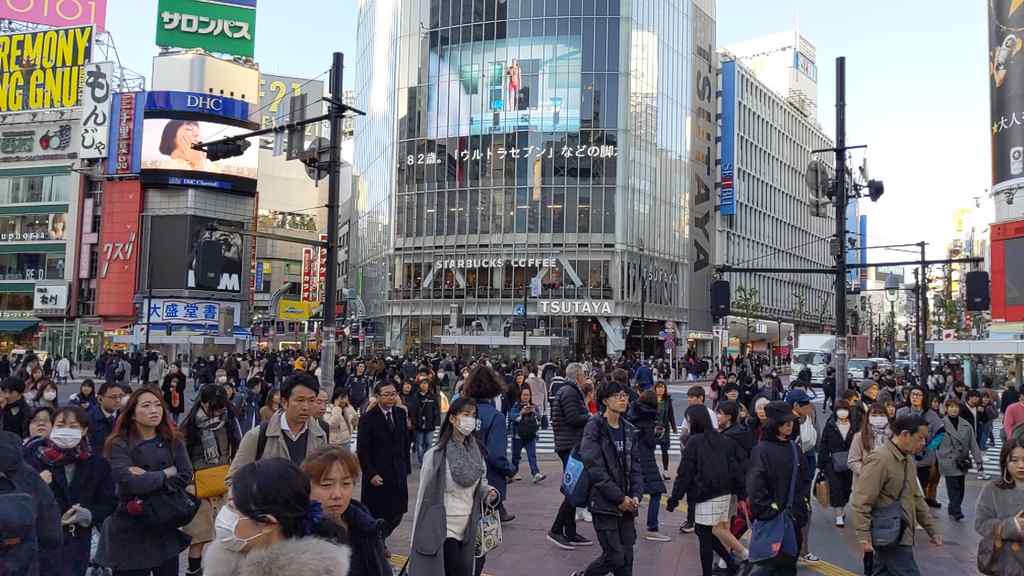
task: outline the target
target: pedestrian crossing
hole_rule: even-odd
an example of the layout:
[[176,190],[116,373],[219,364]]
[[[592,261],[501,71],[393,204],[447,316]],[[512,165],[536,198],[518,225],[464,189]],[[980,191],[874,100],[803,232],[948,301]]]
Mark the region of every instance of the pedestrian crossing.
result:
[[[541,429],[538,433],[536,450],[538,455],[548,455],[555,454],[554,435],[552,429]],[[673,434],[670,443],[670,454],[678,455],[680,452],[679,434]],[[511,436],[507,442],[507,449],[510,454],[512,450]],[[432,445],[437,441],[437,432],[435,432],[431,442]],[[355,446],[357,443],[358,439],[355,433],[352,439]],[[522,457],[525,458],[525,449]]]
[[[987,448],[982,447],[984,466],[984,470],[994,478],[998,476],[1000,468],[999,461],[1001,451],[1003,447],[1002,430],[1002,420],[998,419],[993,422],[993,435],[994,447]],[[971,469],[973,473],[977,473],[976,466]]]

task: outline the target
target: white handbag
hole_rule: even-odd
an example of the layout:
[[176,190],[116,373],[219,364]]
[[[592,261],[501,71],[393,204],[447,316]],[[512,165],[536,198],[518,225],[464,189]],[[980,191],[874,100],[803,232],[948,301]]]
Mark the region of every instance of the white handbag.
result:
[[481,515],[478,522],[478,528],[476,536],[474,556],[477,558],[485,557],[487,553],[496,548],[502,543],[502,529],[497,506],[491,506],[481,503]]

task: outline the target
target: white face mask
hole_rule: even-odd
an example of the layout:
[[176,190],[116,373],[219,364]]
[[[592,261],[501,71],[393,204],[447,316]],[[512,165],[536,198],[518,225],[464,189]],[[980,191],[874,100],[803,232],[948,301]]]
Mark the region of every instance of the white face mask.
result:
[[844,419],[848,418],[849,414],[849,411],[845,409],[840,409],[836,411],[836,414],[839,419]]
[[56,400],[57,396],[56,392],[52,390],[47,390],[43,395],[44,400],[52,402],[52,401]]
[[59,427],[52,430],[50,435],[50,439],[57,447],[64,449],[69,449],[78,446],[82,438],[82,433],[81,429],[73,428]]
[[28,391],[24,393],[25,400],[30,401],[30,402],[35,400],[36,396],[36,392],[34,391]]
[[244,539],[236,536],[235,530],[241,518],[230,506],[223,506],[216,517],[215,524],[215,531],[216,537],[221,543],[224,548],[230,551],[238,553],[242,552],[248,543],[265,534],[265,531]]
[[888,419],[886,416],[877,415],[869,417],[869,422],[872,427],[879,428],[886,426],[888,423]]
[[226,376],[221,376],[217,378],[217,382],[220,384],[225,384],[227,381],[228,380]]
[[470,435],[476,430],[477,422],[476,418],[474,416],[460,415],[457,422],[456,426],[460,433],[466,436]]

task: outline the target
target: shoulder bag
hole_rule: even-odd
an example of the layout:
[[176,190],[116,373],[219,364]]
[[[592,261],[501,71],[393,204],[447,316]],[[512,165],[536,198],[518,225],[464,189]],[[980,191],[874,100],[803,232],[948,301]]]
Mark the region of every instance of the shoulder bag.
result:
[[786,507],[769,520],[754,520],[752,528],[752,534],[749,549],[749,561],[755,563],[771,559],[781,554],[796,557],[799,552],[796,539],[795,527],[792,519],[791,510],[795,495],[796,481],[799,470],[799,460],[802,456],[794,442],[790,442],[794,460]]
[[[155,529],[171,529],[180,528],[190,523],[199,510],[200,502],[198,497],[188,492],[184,487],[178,488],[164,486],[159,490],[140,499],[141,512],[137,514],[137,518],[148,527]],[[169,447],[173,462],[174,452],[174,445],[170,442]]]
[[903,524],[903,510],[901,500],[907,484],[906,470],[904,465],[904,477],[901,483],[901,489],[895,501],[887,505],[873,509],[871,516],[871,531],[872,543],[874,547],[883,547],[898,543],[902,534]]
[[572,451],[567,461],[560,489],[566,500],[572,506],[578,508],[587,506],[589,501],[590,479],[577,448]]

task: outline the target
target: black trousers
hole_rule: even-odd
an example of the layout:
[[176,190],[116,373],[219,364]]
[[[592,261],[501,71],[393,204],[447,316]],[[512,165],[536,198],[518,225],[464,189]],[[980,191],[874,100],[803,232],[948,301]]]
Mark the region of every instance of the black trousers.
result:
[[146,569],[132,570],[113,570],[113,576],[178,576],[179,572],[179,560],[178,556],[174,556],[156,567]]
[[718,538],[712,533],[712,526],[697,524],[695,530],[699,540],[699,552],[701,565],[704,576],[712,576],[714,565],[714,554],[717,553],[719,557],[725,559],[728,563],[732,563],[731,556],[729,552]]
[[965,492],[965,476],[961,475],[959,476],[946,476],[945,479],[947,492],[949,499],[948,513],[953,516],[962,514],[961,507]]
[[[564,497],[560,505],[553,524],[551,528],[551,533],[567,536],[575,536],[577,533],[575,518],[575,507],[571,506]],[[556,451],[563,464],[563,475],[572,449]]]
[[597,514],[593,514],[593,523],[602,552],[584,571],[584,576],[603,576],[610,574],[617,576],[632,576],[634,548],[636,539],[635,516],[629,512],[620,516]]
[[384,518],[383,534],[383,538],[386,540],[401,523],[403,518],[404,514],[399,514],[389,518]]
[[474,576],[474,571],[473,562],[465,563],[463,554],[466,544],[459,540],[452,538],[447,538],[444,542],[444,548],[443,546],[445,574],[448,576]]
[[876,550],[874,560],[873,576],[922,576],[913,555],[913,548],[909,546],[895,545],[893,546],[881,547]]

